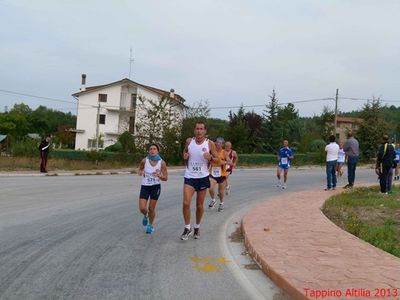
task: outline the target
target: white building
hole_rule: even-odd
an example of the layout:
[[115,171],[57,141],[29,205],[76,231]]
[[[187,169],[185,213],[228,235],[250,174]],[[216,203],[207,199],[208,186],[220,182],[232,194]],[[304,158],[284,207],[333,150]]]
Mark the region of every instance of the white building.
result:
[[76,131],[75,149],[87,150],[96,149],[96,137],[99,136],[99,148],[104,148],[114,144],[123,132],[128,131],[134,135],[136,122],[141,122],[137,119],[140,115],[141,105],[138,99],[148,99],[153,101],[160,101],[161,97],[166,97],[170,101],[173,108],[183,117],[185,99],[174,93],[174,90],[167,91],[137,83],[127,78],[112,83],[96,86],[86,87],[86,75],[83,73],[80,91],[72,95],[78,100],[78,105]]

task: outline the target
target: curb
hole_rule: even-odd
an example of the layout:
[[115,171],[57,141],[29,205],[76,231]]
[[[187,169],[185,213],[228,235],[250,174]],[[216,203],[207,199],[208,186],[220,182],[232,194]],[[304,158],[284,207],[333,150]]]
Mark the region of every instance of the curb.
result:
[[[331,299],[347,299],[347,289],[355,289],[371,291],[371,299],[376,289],[385,288],[396,288],[398,293],[400,284],[400,259],[360,239],[341,229],[329,220],[320,209],[324,202],[332,196],[341,192],[328,193],[315,190],[309,190],[304,192],[294,193],[279,196],[258,205],[247,213],[243,218],[241,224],[244,236],[244,243],[249,253],[268,277],[295,299],[314,299],[313,295],[307,294],[305,290],[321,292],[338,291],[344,293],[339,297],[325,296]],[[358,299],[365,298],[363,294],[359,297],[349,296]],[[358,250],[354,256],[354,249]]]

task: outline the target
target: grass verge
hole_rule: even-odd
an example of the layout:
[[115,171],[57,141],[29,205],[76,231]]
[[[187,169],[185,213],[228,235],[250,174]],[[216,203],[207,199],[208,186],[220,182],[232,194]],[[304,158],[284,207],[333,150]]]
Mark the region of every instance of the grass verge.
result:
[[[96,164],[95,162],[87,161],[72,160],[56,159],[49,159],[47,167],[48,171],[65,170],[103,170],[108,169],[131,168],[136,168],[136,165],[130,165],[116,161],[101,161]],[[32,170],[39,171],[40,167],[40,159],[36,158],[22,157],[0,157],[0,171],[30,171]]]
[[392,189],[392,193],[387,195],[379,194],[379,187],[359,188],[333,196],[325,202],[322,211],[330,220],[343,229],[377,247],[400,258],[400,187],[396,186]]

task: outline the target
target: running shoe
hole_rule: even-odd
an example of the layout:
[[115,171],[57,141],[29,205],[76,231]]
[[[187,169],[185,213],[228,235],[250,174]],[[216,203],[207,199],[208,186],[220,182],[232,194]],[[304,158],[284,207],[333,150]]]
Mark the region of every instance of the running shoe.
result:
[[231,186],[229,185],[227,185],[226,190],[226,195],[229,195],[230,193]]
[[280,188],[285,189],[288,187],[286,185],[281,185],[283,186]]
[[218,212],[222,212],[224,209],[224,203],[220,203],[218,208]]
[[144,216],[142,220],[142,224],[143,226],[147,226],[148,222],[148,215],[147,214],[145,215]]
[[150,223],[148,226],[147,224],[146,234],[152,234],[154,232],[154,228]]
[[277,182],[276,187],[278,187],[278,188],[282,187],[282,185],[280,181],[278,181],[278,184]]
[[200,237],[200,228],[194,228],[194,239],[199,239]]
[[181,240],[186,240],[184,241],[188,240],[188,237],[193,234],[193,229],[191,228],[189,229],[185,227],[184,231],[181,236]]
[[209,206],[208,206],[210,209],[214,207],[216,203],[216,199],[211,199],[209,203]]

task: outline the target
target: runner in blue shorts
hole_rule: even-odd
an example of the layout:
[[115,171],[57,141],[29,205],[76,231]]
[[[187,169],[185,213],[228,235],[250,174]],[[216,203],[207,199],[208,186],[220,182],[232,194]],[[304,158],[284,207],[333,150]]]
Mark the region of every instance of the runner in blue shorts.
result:
[[[286,189],[286,185],[288,173],[288,171],[290,167],[291,161],[294,157],[294,152],[288,145],[288,140],[284,140],[283,143],[283,148],[280,149],[277,157],[279,162],[278,165],[277,172],[277,176],[278,180],[277,187],[284,189]],[[284,173],[284,181],[282,185],[281,181],[281,173],[282,169]]]
[[[148,155],[141,162],[139,166],[139,175],[142,176],[142,180],[139,201],[139,208],[143,215],[142,225],[146,227],[146,233],[149,234],[153,233],[154,229],[155,210],[157,202],[159,198],[161,190],[161,181],[167,181],[168,177],[167,169],[165,161],[159,156],[159,146],[156,144],[151,144],[148,151]],[[151,201],[147,206],[149,198]]]

